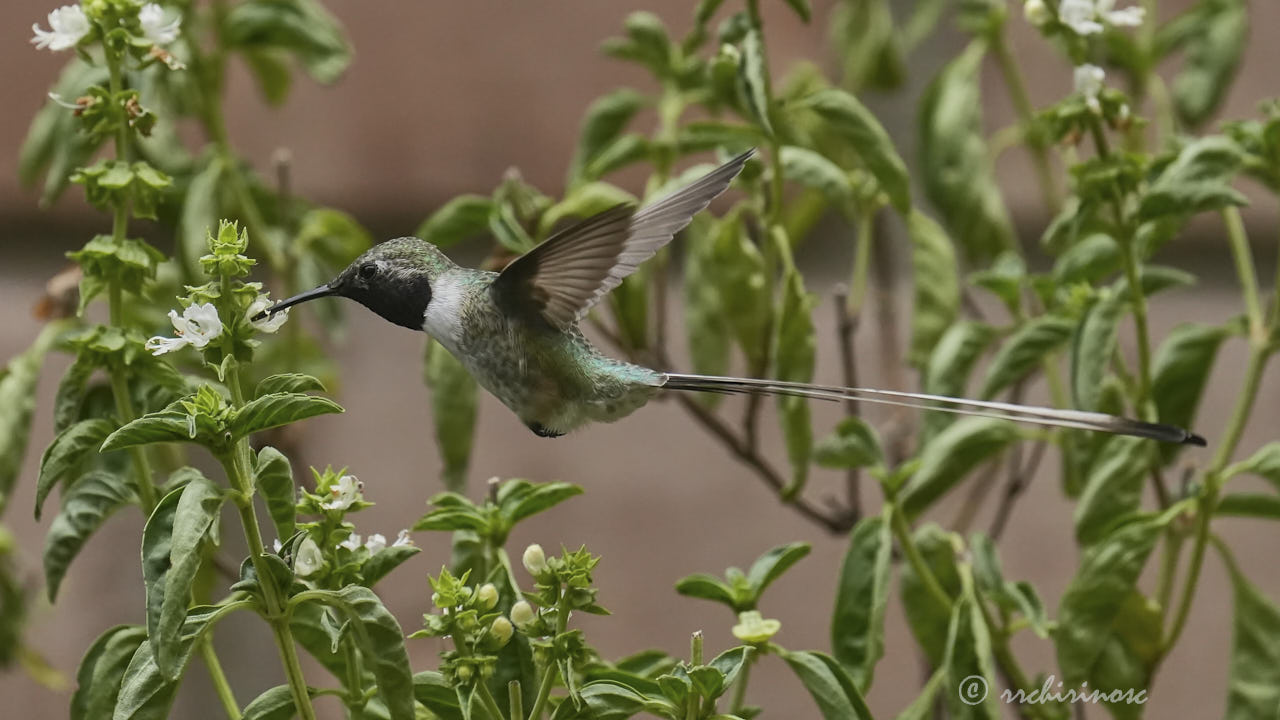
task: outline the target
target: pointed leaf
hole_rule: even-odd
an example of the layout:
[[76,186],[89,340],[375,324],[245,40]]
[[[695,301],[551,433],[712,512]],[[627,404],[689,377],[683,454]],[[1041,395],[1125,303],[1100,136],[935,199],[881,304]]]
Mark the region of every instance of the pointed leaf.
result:
[[1070,338],[1075,325],[1071,320],[1055,315],[1041,315],[1024,324],[1006,340],[1002,344],[991,360],[979,395],[984,399],[991,399],[1005,389],[1023,380],[1035,370],[1046,357],[1064,345]]
[[463,194],[451,199],[438,209],[419,226],[415,232],[416,236],[441,248],[447,248],[467,239],[487,234],[489,227],[489,218],[494,209],[494,201],[489,197]]
[[1170,215],[1181,215],[1248,204],[1246,198],[1231,186],[1232,180],[1241,167],[1244,159],[1239,146],[1233,141],[1223,136],[1207,136],[1186,144],[1173,162],[1166,166],[1151,184],[1142,200],[1139,213],[1144,220]]
[[[1187,323],[1175,327],[1158,348],[1152,361],[1151,396],[1154,400],[1160,422],[1181,427],[1192,426],[1219,348],[1229,333],[1224,327]],[[1168,443],[1159,447],[1165,462],[1169,462],[1182,446]]]
[[908,517],[916,517],[954,487],[980,464],[996,456],[1017,439],[1017,429],[1008,421],[982,417],[966,417],[954,423],[938,434],[921,453],[919,466],[903,489],[901,507]]
[[325,592],[325,603],[339,610],[353,625],[353,634],[366,664],[376,680],[380,696],[387,706],[392,720],[414,720],[414,691],[413,680],[404,643],[404,635],[397,621],[383,605],[377,595],[367,588],[359,586],[347,586],[341,590]]
[[869,424],[857,417],[845,417],[837,426],[833,433],[819,441],[814,449],[815,461],[821,466],[831,468],[847,468],[870,467],[880,468],[884,466],[884,455],[877,433]]
[[1109,292],[1092,305],[1083,318],[1072,342],[1071,387],[1075,406],[1080,410],[1097,411],[1104,378],[1110,367],[1117,342],[1119,320],[1128,307],[1128,299],[1120,292]]
[[297,393],[274,393],[250,400],[236,412],[230,424],[229,430],[234,437],[244,437],[260,431],[292,423],[319,415],[344,412],[340,405],[327,398]]
[[[967,396],[968,380],[978,360],[997,335],[995,329],[984,323],[961,320],[951,325],[934,346],[924,371],[923,392],[930,394],[958,397]],[[941,412],[929,412],[924,415],[924,437],[931,438],[942,429],[957,420],[953,414]]]
[[148,634],[154,650],[158,667],[169,679],[176,679],[181,670],[181,634],[191,599],[191,589],[203,557],[203,547],[211,532],[225,498],[221,489],[201,475],[184,486],[174,512],[169,543],[170,566],[163,575],[148,586],[148,610],[153,611],[157,604],[150,595],[162,587],[162,595],[158,603],[159,616],[148,615]]
[[419,553],[422,549],[412,545],[400,545],[387,547],[375,553],[361,566],[362,584],[366,587],[372,588],[376,583],[409,558]]
[[990,633],[977,600],[973,596],[971,587],[967,587],[965,592],[953,606],[943,666],[947,671],[947,705],[953,718],[980,718],[998,720],[1002,715],[996,695],[990,691],[995,684],[995,670],[991,657],[991,642]]
[[768,135],[772,136],[774,132],[770,115],[771,95],[769,73],[762,39],[758,29],[750,28],[743,38],[741,46],[741,63],[739,67],[738,76],[742,95],[755,123]]
[[99,418],[75,422],[58,435],[42,456],[39,475],[37,480],[35,518],[41,517],[43,503],[55,485],[69,486],[76,478],[79,471],[89,457],[95,456],[104,439],[115,429],[112,421]]
[[937,223],[918,211],[913,211],[908,218],[908,230],[912,243],[913,292],[910,361],[914,367],[924,367],[928,361],[930,353],[944,333],[956,318],[960,302],[960,282],[957,271],[957,261],[951,240]]
[[[903,607],[911,630],[931,666],[941,666],[945,660],[946,645],[952,618],[952,608],[943,605],[926,587],[909,564],[904,564],[899,577]],[[929,522],[913,532],[913,539],[927,567],[950,598],[961,593],[961,581],[956,557],[958,538]]]
[[[805,290],[801,274],[791,267],[784,277],[780,305],[777,315],[777,333],[773,343],[775,375],[777,379],[791,382],[808,383],[813,380],[816,340],[812,314],[815,298]],[[804,397],[780,396],[777,401],[779,419],[782,427],[793,477],[791,484],[784,492],[798,492],[807,478],[813,442],[809,402]]]
[[853,198],[854,191],[847,172],[835,163],[819,153],[806,148],[788,145],[781,148],[780,154],[784,175],[787,179],[820,191],[833,203],[847,202]]
[[801,103],[822,117],[838,135],[842,136],[858,154],[897,210],[905,215],[911,210],[910,183],[905,164],[895,148],[888,134],[871,112],[852,95],[840,89],[826,89],[813,94]]
[[831,642],[834,656],[847,670],[858,688],[865,693],[870,688],[876,664],[884,653],[884,620],[888,595],[892,544],[890,522],[891,506],[887,505],[881,515],[865,517],[852,531],[842,565],[836,593],[835,608],[831,626]]
[[757,598],[762,594],[764,590],[794,564],[809,554],[811,547],[807,542],[794,542],[789,544],[774,547],[758,558],[752,565],[747,574],[748,582],[755,592]]
[[296,493],[291,465],[287,457],[277,449],[267,446],[259,450],[256,456],[253,469],[254,485],[263,496],[274,526],[277,538],[283,541],[293,536],[296,529]]
[[825,720],[869,720],[873,717],[863,698],[850,678],[835,660],[820,652],[801,651],[797,652],[782,651],[782,657],[796,674],[813,698]]
[[574,496],[582,494],[583,490],[580,486],[569,483],[558,482],[532,484],[528,492],[521,494],[508,508],[508,503],[500,499],[500,505],[504,514],[511,525],[533,515],[544,511]]
[[1126,436],[1112,436],[1106,440],[1087,476],[1086,483],[1074,513],[1077,540],[1083,545],[1089,545],[1103,538],[1107,530],[1119,519],[1138,510],[1140,506],[1142,488],[1151,468],[1154,449],[1153,444],[1145,439]]
[[1229,668],[1226,720],[1245,720],[1273,718],[1280,703],[1280,608],[1244,577],[1232,561],[1228,559],[1234,593],[1233,632],[1232,650]]
[[568,184],[572,186],[583,179],[585,167],[600,154],[603,148],[618,138],[632,118],[645,104],[645,97],[634,90],[623,88],[597,98],[589,107],[583,120],[576,149],[570,164]]
[[60,511],[51,524],[45,542],[43,561],[49,600],[53,602],[69,565],[89,538],[111,514],[121,507],[136,501],[129,477],[104,470],[95,470],[85,475],[72,485],[63,497]]
[[297,711],[291,689],[288,685],[279,685],[266,690],[252,701],[245,707],[241,716],[242,720],[290,720],[297,715]]
[[706,599],[721,603],[731,608],[736,609],[739,603],[733,589],[721,579],[705,573],[699,573],[684,577],[676,583],[675,588],[678,593],[685,596]]
[[1186,60],[1180,72],[1173,80],[1171,88],[1175,107],[1179,115],[1188,125],[1195,127],[1205,122],[1221,105],[1231,87],[1247,43],[1250,21],[1247,3],[1240,0],[1215,0],[1201,3],[1193,10],[1195,31],[1187,35]]
[[269,376],[258,383],[254,393],[255,398],[276,393],[300,393],[310,391],[325,391],[325,387],[321,381],[313,376],[301,373],[283,373]]
[[146,629],[140,626],[118,625],[104,632],[86,652],[80,664],[77,674],[77,687],[71,700],[70,720],[96,720],[100,718],[110,718],[117,701],[122,679],[131,660],[139,646],[146,639]]
[[99,450],[104,453],[136,446],[164,442],[188,442],[194,439],[190,432],[191,426],[187,414],[173,406],[163,410],[143,416],[117,429],[105,438]]
[[442,720],[461,720],[463,717],[457,693],[444,678],[442,674],[436,671],[425,671],[417,673],[413,676],[414,696],[416,701],[424,706]]

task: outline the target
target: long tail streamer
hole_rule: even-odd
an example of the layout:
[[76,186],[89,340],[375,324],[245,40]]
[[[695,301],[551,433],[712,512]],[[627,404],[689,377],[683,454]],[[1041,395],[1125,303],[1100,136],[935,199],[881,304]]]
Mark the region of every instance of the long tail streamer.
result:
[[732,394],[756,394],[790,396],[835,401],[855,400],[920,409],[996,418],[1027,423],[1128,435],[1170,443],[1206,446],[1206,440],[1201,436],[1175,426],[1147,422],[1095,412],[1067,410],[1000,402],[967,399],[919,393],[863,388],[849,388],[772,380],[673,373],[666,373],[665,389]]

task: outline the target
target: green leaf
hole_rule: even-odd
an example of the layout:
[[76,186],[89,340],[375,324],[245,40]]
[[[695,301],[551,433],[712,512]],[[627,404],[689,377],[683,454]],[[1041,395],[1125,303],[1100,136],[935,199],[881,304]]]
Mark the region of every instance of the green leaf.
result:
[[610,183],[602,181],[593,181],[581,184],[568,191],[562,200],[546,210],[538,221],[538,232],[540,237],[545,237],[560,223],[571,218],[588,218],[620,205],[634,205],[637,199],[630,193]]
[[395,618],[383,605],[377,595],[367,588],[359,586],[347,586],[340,591],[323,591],[325,603],[342,612],[352,624],[352,632],[366,664],[373,674],[381,697],[387,706],[392,720],[414,720],[414,684],[404,643],[404,634]]
[[[1149,686],[1151,674],[1163,654],[1162,615],[1157,604],[1135,590],[1125,597],[1097,662],[1092,669],[1088,686],[1109,697],[1118,690],[1116,697],[1131,697]],[[1142,716],[1142,705],[1121,699],[1117,702],[1104,701],[1111,714],[1119,720],[1139,720]]]
[[185,442],[194,440],[188,415],[175,404],[163,410],[145,415],[117,429],[105,438],[100,448],[100,452],[104,453],[136,446],[164,442]]
[[[685,315],[684,328],[694,373],[710,375],[725,375],[729,368],[731,333],[716,281],[718,270],[714,256],[716,222],[706,214],[698,214],[685,232],[685,253],[683,287]],[[713,407],[724,397],[715,393],[699,393],[694,397],[708,407]]]
[[865,517],[851,532],[848,546],[841,568],[836,594],[834,615],[830,626],[833,655],[847,670],[858,688],[865,693],[870,688],[875,666],[884,653],[884,620],[889,588],[892,543],[890,522],[892,506],[886,505],[881,515]]
[[412,545],[388,546],[370,556],[361,567],[362,585],[371,588],[379,581],[397,567],[411,557],[419,553],[422,549]]
[[[74,169],[88,165],[94,152],[107,138],[104,134],[81,132],[82,120],[50,98],[44,104],[33,119],[21,148],[18,160],[18,177],[24,187],[33,187],[43,172],[45,179],[39,206],[46,207],[58,198],[67,186]],[[51,90],[53,95],[67,100],[86,96],[90,87],[107,85],[108,70],[100,65],[92,65],[74,57],[64,68]]]
[[445,487],[452,490],[464,489],[473,444],[476,424],[478,386],[476,380],[456,358],[435,340],[428,340],[423,379],[430,389],[436,440],[443,464],[442,479]]
[[990,150],[986,145],[982,114],[983,104],[979,84],[979,72],[987,49],[984,40],[974,40],[962,54],[946,66],[925,92],[920,111],[921,138],[920,150],[925,192],[940,214],[943,222],[971,259],[988,258],[1014,246],[1013,228],[999,188],[994,179]]
[[43,563],[49,600],[53,602],[69,565],[90,537],[112,513],[121,507],[136,501],[130,480],[122,474],[96,469],[86,474],[69,487],[63,497],[60,511],[51,524],[45,540]]
[[851,416],[842,419],[832,434],[819,441],[814,449],[815,462],[824,467],[835,468],[884,467],[884,456],[877,433],[871,426],[860,418]]
[[954,605],[949,625],[943,666],[947,672],[947,704],[952,718],[987,718],[997,720],[1002,716],[996,694],[991,692],[996,673],[991,658],[991,638],[979,602],[973,595],[972,589],[967,580],[965,592]]
[[839,135],[844,138],[858,154],[897,210],[905,216],[911,212],[910,183],[905,164],[894,147],[888,134],[871,112],[852,95],[840,89],[826,89],[813,94],[801,104],[817,113]]
[[228,428],[234,437],[244,437],[268,429],[296,422],[320,415],[344,412],[340,405],[327,398],[316,396],[290,392],[288,393],[274,393],[256,398],[248,402],[237,410]]
[[804,685],[818,706],[824,720],[869,720],[873,717],[864,700],[852,680],[840,665],[831,657],[819,652],[805,651],[781,651],[781,655]]
[[1084,552],[1078,569],[1060,601],[1057,632],[1054,636],[1058,662],[1066,686],[1073,687],[1088,679],[1091,670],[1102,654],[1111,635],[1110,630],[1128,596],[1134,591],[1135,585],[1161,533],[1170,520],[1185,509],[1184,504],[1177,504],[1161,515],[1147,515],[1114,528],[1102,539]]
[[1248,204],[1246,198],[1231,186],[1231,182],[1242,167],[1244,158],[1240,148],[1235,142],[1223,136],[1206,136],[1186,144],[1172,162],[1168,164],[1152,182],[1141,202],[1139,214],[1142,219],[1151,219],[1169,215],[1181,215]]
[[[952,609],[940,603],[926,587],[911,565],[903,564],[900,575],[900,584],[903,607],[911,630],[931,666],[936,667],[943,665],[951,620]],[[961,581],[956,559],[959,539],[933,523],[927,523],[913,532],[913,539],[926,566],[950,598],[961,594]]]
[[989,364],[980,393],[981,398],[989,400],[1005,389],[1025,379],[1038,367],[1046,357],[1060,348],[1071,338],[1075,323],[1066,318],[1055,315],[1041,315],[1021,325],[1000,347]]
[[809,554],[811,547],[807,542],[794,542],[772,548],[758,558],[748,570],[747,579],[757,599],[762,594],[764,590],[794,564]]
[[766,352],[766,333],[772,313],[763,257],[759,250],[749,239],[743,227],[740,212],[732,211],[720,221],[714,236],[711,261],[716,271],[713,277],[727,323],[748,360],[749,367],[756,368],[763,367],[768,356]]
[[1105,294],[1088,309],[1073,338],[1071,350],[1071,388],[1075,407],[1082,410],[1093,411],[1098,410],[1103,381],[1110,367],[1117,343],[1119,322],[1123,314],[1128,308],[1128,298],[1121,292],[1112,292]]
[[290,460],[282,453],[273,447],[267,446],[260,449],[256,456],[253,469],[254,485],[264,498],[276,532],[276,537],[283,541],[293,536],[296,530],[296,493]]
[[[1152,361],[1151,396],[1155,403],[1160,422],[1181,427],[1192,427],[1220,346],[1229,333],[1224,327],[1190,323],[1176,326],[1159,346]],[[1181,446],[1176,444],[1162,444],[1159,449],[1166,463],[1170,461]]]
[[252,701],[245,707],[241,716],[242,720],[290,720],[296,716],[297,710],[293,697],[291,688],[287,685],[279,685],[266,690]]
[[809,0],[786,0],[787,3],[802,20],[807,23],[810,21],[812,12],[811,6]]
[[[800,273],[792,266],[783,277],[782,295],[777,316],[773,366],[777,380],[809,384],[813,379],[815,360],[816,335],[812,315],[815,297],[806,292]],[[813,443],[813,436],[809,402],[804,398],[780,395],[777,399],[778,413],[792,470],[792,483],[783,492],[797,493],[803,486],[807,477]]]
[[119,625],[109,629],[94,642],[86,652],[77,671],[77,687],[71,700],[70,720],[94,720],[111,717],[126,669],[139,646],[146,639],[146,629],[140,626]]
[[352,50],[338,21],[321,5],[313,0],[257,0],[232,7],[223,21],[222,40],[233,48],[252,51],[283,50],[293,54],[313,78],[323,84],[333,83],[342,75],[352,60]]
[[909,360],[914,367],[925,367],[932,350],[947,329],[956,319],[960,302],[960,284],[954,247],[942,228],[934,221],[918,211],[912,211],[908,219],[908,231],[912,242],[913,298]]
[[[962,320],[951,325],[938,341],[931,353],[923,375],[923,392],[930,394],[958,397],[967,396],[968,380],[978,360],[997,335],[994,328],[984,323]],[[955,421],[956,415],[943,412],[927,412],[924,417],[924,437],[931,438],[942,429]]]
[[994,601],[1006,612],[1020,612],[1036,634],[1042,638],[1048,638],[1046,612],[1040,599],[1033,586],[1025,582],[1016,583],[1005,581],[993,539],[982,533],[974,533],[970,543],[973,573],[977,589],[986,597]]
[[582,494],[583,490],[579,485],[561,482],[535,483],[513,480],[503,484],[499,490],[498,503],[509,527],[526,518],[544,511],[572,497]]
[[919,466],[906,485],[901,496],[901,507],[908,517],[916,517],[925,511],[938,499],[950,490],[980,464],[996,456],[1018,438],[1016,427],[1007,421],[982,417],[967,417],[959,420],[939,433],[921,452]]
[[285,373],[268,376],[258,383],[254,393],[255,398],[276,393],[301,393],[311,391],[326,391],[325,387],[320,380],[310,375],[299,373]]
[[169,679],[177,680],[184,661],[181,635],[191,599],[191,587],[203,558],[203,546],[225,498],[220,488],[202,476],[197,476],[183,487],[168,494],[149,519],[144,532],[143,552],[148,614],[148,636],[156,655],[157,668]]
[[752,118],[767,136],[772,136],[774,131],[770,116],[771,96],[769,72],[764,50],[763,40],[758,29],[750,28],[743,38],[741,46],[741,57],[738,75],[740,91],[751,114]]
[[684,596],[705,599],[721,603],[735,610],[740,605],[740,601],[733,589],[721,579],[712,575],[704,573],[699,573],[684,577],[677,582],[675,586],[677,593]]
[[489,230],[489,218],[495,207],[492,199],[484,196],[463,194],[451,199],[438,209],[419,226],[415,232],[416,236],[441,248],[446,248],[470,238],[487,234]]
[[1175,107],[1181,119],[1192,127],[1200,126],[1218,109],[1230,89],[1246,46],[1249,27],[1249,16],[1247,3],[1240,0],[1209,0],[1199,4],[1192,12],[1195,16],[1195,31],[1188,34],[1186,44],[1186,60],[1180,72],[1173,80],[1171,88]]
[[114,424],[109,420],[99,418],[80,421],[70,426],[57,436],[42,456],[36,489],[35,518],[40,519],[43,505],[48,495],[56,485],[69,486],[76,478],[80,470],[114,428]]
[[1052,275],[1057,284],[1064,285],[1080,282],[1097,283],[1119,270],[1122,266],[1122,258],[1119,246],[1113,238],[1103,233],[1095,233],[1082,238],[1061,254],[1054,263]]
[[722,679],[721,693],[732,686],[745,665],[753,657],[754,647],[740,646],[725,651],[714,658],[708,665],[720,672]]
[[583,120],[578,142],[570,166],[567,185],[571,187],[585,179],[584,172],[587,167],[607,145],[617,140],[632,118],[645,104],[645,97],[634,90],[622,88],[597,98],[589,107]]
[[292,79],[287,61],[287,53],[269,48],[262,49],[245,49],[242,54],[246,63],[254,77],[265,100],[271,106],[281,106],[287,97],[292,84]]
[[1273,441],[1264,446],[1248,459],[1232,466],[1224,473],[1227,477],[1243,472],[1256,474],[1266,479],[1276,488],[1280,490],[1280,441]]
[[896,720],[930,720],[935,717],[935,710],[938,700],[937,695],[939,690],[948,676],[944,667],[935,671],[916,697],[907,708],[897,715]]
[[601,149],[594,159],[589,162],[583,173],[583,177],[596,178],[601,177],[626,166],[649,158],[652,148],[648,139],[641,135],[633,133],[628,133],[620,136]]
[[[13,359],[0,373],[0,511],[11,493],[25,456],[35,403],[35,393],[44,356],[61,328],[59,324],[48,325],[31,347]],[[39,518],[39,499],[36,517]]]
[[875,0],[871,2],[841,3],[833,8],[829,25],[829,35],[832,48],[837,50],[843,55],[841,83],[844,87],[883,90],[897,89],[904,82],[906,74],[904,55],[911,42],[920,40],[930,22],[936,22],[936,8],[933,21],[928,20],[930,13],[924,12],[933,0],[914,4],[912,21],[907,28],[898,28],[888,0]]
[[416,701],[420,703],[442,720],[460,720],[464,717],[460,705],[457,692],[448,683],[442,674],[436,671],[424,671],[417,673],[413,676],[414,695]]
[[671,77],[674,48],[669,38],[665,27],[659,17],[650,12],[638,11],[628,15],[625,21],[626,38],[609,38],[601,47],[604,53],[613,57],[638,63],[645,66],[656,76],[660,78]]
[[[124,674],[113,715],[113,720],[165,720],[168,716],[179,682],[169,680],[159,669],[150,642],[144,640],[134,653]],[[200,606],[191,608],[179,635],[181,639],[177,659],[179,680],[197,645],[221,617],[248,604],[244,602],[217,606]]]
[[854,196],[854,190],[847,173],[834,162],[817,152],[806,148],[787,145],[781,148],[780,155],[784,177],[789,180],[820,191],[833,203],[849,202]]
[[89,381],[95,368],[92,356],[87,353],[83,355],[78,355],[68,368],[58,386],[54,403],[54,434],[60,434],[80,418],[83,405],[88,394]]
[[1280,608],[1247,580],[1224,551],[1234,591],[1233,634],[1232,650],[1229,668],[1226,720],[1248,720],[1274,717],[1280,702]]
[[1214,509],[1215,515],[1280,520],[1280,498],[1272,493],[1245,493],[1229,493],[1221,498]]

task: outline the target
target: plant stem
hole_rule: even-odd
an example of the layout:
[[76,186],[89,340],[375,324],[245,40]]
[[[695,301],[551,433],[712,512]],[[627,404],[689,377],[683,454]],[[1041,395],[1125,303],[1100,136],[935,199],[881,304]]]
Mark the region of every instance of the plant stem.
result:
[[917,575],[927,590],[945,610],[950,611],[953,602],[948,593],[944,590],[931,570],[925,562],[911,536],[911,532],[904,515],[900,507],[894,506],[891,511],[891,520],[892,530],[897,539],[913,570]]
[[[247,438],[241,438],[229,454],[220,457],[235,492],[233,497],[242,522],[251,561],[262,589],[266,619],[271,626],[299,716],[304,720],[315,720],[315,714],[299,661],[282,592],[262,560],[264,547],[253,501],[254,489],[248,466],[249,447]],[[238,366],[234,361],[229,367],[226,382],[231,392],[234,404],[238,407],[244,404]]]
[[1183,538],[1181,534],[1169,532],[1166,536],[1163,548],[1162,562],[1157,581],[1156,599],[1160,606],[1162,617],[1167,615],[1172,594]]
[[1252,342],[1262,341],[1266,335],[1265,317],[1263,313],[1252,254],[1239,210],[1233,206],[1221,211],[1228,235],[1229,243],[1241,288],[1249,325],[1249,336]]
[[501,710],[483,678],[476,681],[477,693],[478,694],[487,714],[491,715],[494,720],[505,720]]
[[745,696],[750,677],[750,671],[755,659],[757,653],[753,652],[748,655],[743,664],[738,676],[731,705],[730,714],[737,715],[743,708],[745,704]]
[[1030,153],[1046,207],[1051,215],[1056,215],[1061,208],[1060,194],[1050,161],[1048,146],[1043,137],[1036,129],[1034,115],[1035,111],[1027,90],[1025,79],[1007,44],[1003,24],[998,29],[990,34],[991,47],[1014,105]]
[[1137,338],[1138,360],[1138,391],[1135,405],[1140,415],[1147,415],[1146,405],[1150,397],[1151,380],[1150,376],[1151,362],[1150,338],[1148,328],[1146,299],[1142,289],[1138,265],[1133,249],[1131,236],[1125,236],[1119,242],[1129,291],[1133,305],[1133,314]]
[[[556,662],[550,661],[544,669],[534,705],[529,714],[528,720],[539,720],[547,703],[557,670]],[[555,635],[559,636],[565,632],[567,627],[568,613],[565,594],[561,588],[559,599],[556,606],[556,622]]]
[[1187,619],[1202,565],[1209,534],[1210,521],[1217,502],[1221,481],[1221,471],[1233,455],[1255,403],[1262,375],[1269,357],[1269,349],[1265,343],[1253,342],[1244,385],[1221,442],[1205,475],[1205,491],[1197,503],[1197,525],[1191,560],[1172,628],[1163,645],[1163,654],[1167,654],[1178,640]]
[[346,642],[344,649],[346,661],[348,693],[345,699],[345,703],[348,710],[349,720],[360,720],[363,716],[365,697],[361,679],[363,674],[360,662],[360,657],[354,646],[354,642]]
[[232,720],[240,720],[241,716],[239,705],[223,671],[210,637],[206,635],[199,643],[202,657],[205,663],[217,694],[228,717]]

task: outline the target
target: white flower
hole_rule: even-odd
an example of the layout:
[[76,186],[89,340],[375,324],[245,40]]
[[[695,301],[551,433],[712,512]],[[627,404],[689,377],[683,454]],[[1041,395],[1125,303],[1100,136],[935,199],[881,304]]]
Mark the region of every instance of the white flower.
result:
[[209,303],[199,305],[193,304],[185,309],[180,318],[175,310],[169,311],[169,317],[176,333],[177,338],[167,338],[159,336],[152,337],[146,341],[145,347],[155,355],[160,355],[180,349],[188,345],[201,349],[221,334],[223,327],[215,307]]
[[51,30],[47,31],[40,28],[38,24],[33,24],[32,29],[35,34],[31,41],[39,49],[49,49],[53,51],[60,51],[74,47],[90,30],[90,22],[79,5],[66,5],[48,13],[48,20]]
[[1053,18],[1043,0],[1026,0],[1024,6],[1024,18],[1033,26],[1039,28],[1047,24]]
[[324,559],[319,547],[312,538],[306,537],[300,545],[294,563],[294,569],[296,574],[301,577],[306,577],[320,570],[324,563]]
[[375,533],[368,536],[364,546],[372,555],[386,548],[387,544],[385,536],[379,533]]
[[345,540],[339,543],[339,547],[354,551],[361,547],[361,535],[352,532]]
[[275,553],[278,554],[282,551],[283,545],[280,539],[277,538],[273,540],[273,548]]
[[1116,26],[1134,26],[1141,25],[1145,18],[1145,10],[1137,6],[1114,10],[1115,0],[1062,0],[1058,10],[1059,19],[1080,36],[1101,33],[1104,29],[1103,22]]
[[246,318],[252,327],[259,331],[267,333],[275,333],[288,318],[289,308],[257,320],[253,319],[273,304],[266,295],[261,295],[256,298],[246,311]]
[[330,500],[321,502],[321,508],[328,510],[346,510],[353,504],[362,499],[361,492],[364,484],[352,475],[345,475],[329,488]]
[[1098,97],[1104,86],[1105,73],[1102,68],[1090,64],[1086,64],[1074,68],[1074,83],[1075,91],[1084,97],[1087,105],[1094,113],[1101,113],[1101,108]]
[[543,550],[539,544],[531,544],[525,550],[522,557],[522,562],[526,570],[532,575],[536,576],[545,570],[547,566],[545,555]]
[[178,37],[181,18],[176,18],[169,22],[165,22],[163,8],[156,3],[148,3],[142,7],[139,13],[139,19],[145,38],[156,45],[166,45]]
[[398,532],[396,540],[392,543],[392,547],[396,547],[414,545],[413,541],[409,535],[409,531],[404,529],[403,529]]
[[526,600],[520,600],[512,606],[510,613],[510,619],[516,626],[522,628],[534,622],[537,618],[536,614],[531,605]]

